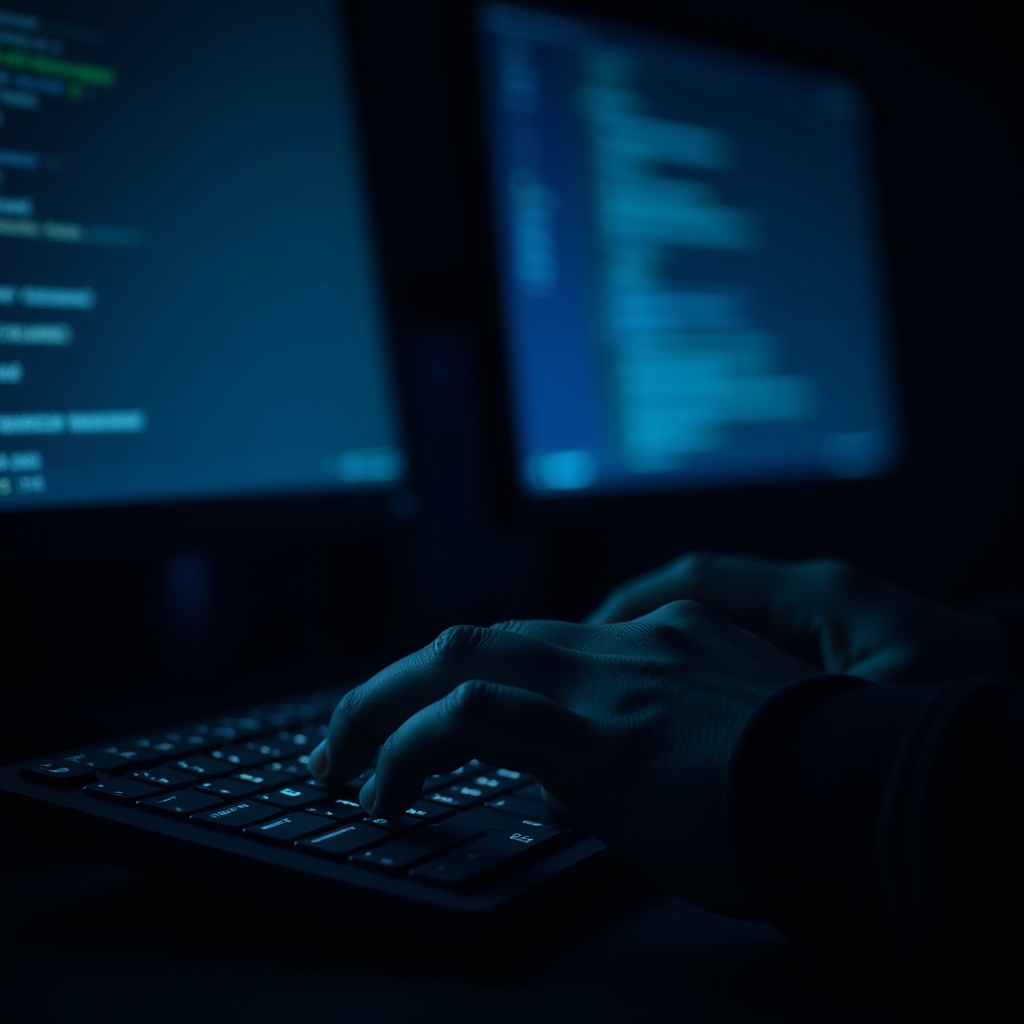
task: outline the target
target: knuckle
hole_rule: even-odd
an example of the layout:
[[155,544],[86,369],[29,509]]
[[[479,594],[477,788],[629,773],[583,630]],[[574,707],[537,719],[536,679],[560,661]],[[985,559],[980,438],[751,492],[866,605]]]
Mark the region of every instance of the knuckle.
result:
[[671,602],[661,607],[654,615],[653,621],[647,621],[645,636],[647,642],[663,650],[675,650],[687,635],[705,621],[710,613],[704,606],[693,600],[684,599]]
[[505,620],[493,624],[489,628],[494,631],[511,632],[518,632],[521,628],[521,624],[519,620]]
[[687,627],[687,621],[681,616],[676,613],[676,606],[683,602],[674,602],[669,613],[669,618],[662,617],[657,621],[643,623],[644,627],[642,635],[643,644],[651,649],[663,650],[674,649],[678,643],[682,632]]
[[452,661],[478,647],[487,633],[482,628],[468,625],[457,625],[444,630],[433,642],[428,649],[428,654],[431,660],[436,662],[445,663]]
[[666,628],[675,629],[680,624],[685,626],[699,618],[704,617],[707,613],[707,609],[696,600],[688,599],[679,599],[666,606],[670,613],[672,621],[671,627],[666,622]]

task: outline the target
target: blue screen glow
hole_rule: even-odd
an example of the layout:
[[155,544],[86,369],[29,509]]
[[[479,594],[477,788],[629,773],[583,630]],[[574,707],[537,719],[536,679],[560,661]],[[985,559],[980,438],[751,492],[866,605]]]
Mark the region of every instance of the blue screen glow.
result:
[[480,8],[484,87],[516,447],[522,487],[533,497],[882,474],[896,465],[898,441],[875,259],[863,97],[853,82],[581,20],[495,3]]
[[0,508],[7,511],[33,508],[397,488],[404,475],[404,455],[382,316],[344,41],[335,4],[327,0],[233,0],[156,4],[95,0],[21,5],[5,15],[0,54]]

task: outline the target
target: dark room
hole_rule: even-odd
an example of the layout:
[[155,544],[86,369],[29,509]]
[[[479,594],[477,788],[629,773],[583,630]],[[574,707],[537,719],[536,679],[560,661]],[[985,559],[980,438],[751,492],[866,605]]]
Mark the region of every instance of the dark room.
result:
[[0,0],[0,1015],[7,1024],[389,1022],[984,1022],[1024,1018],[1024,262],[1021,5],[1002,0],[212,0]]

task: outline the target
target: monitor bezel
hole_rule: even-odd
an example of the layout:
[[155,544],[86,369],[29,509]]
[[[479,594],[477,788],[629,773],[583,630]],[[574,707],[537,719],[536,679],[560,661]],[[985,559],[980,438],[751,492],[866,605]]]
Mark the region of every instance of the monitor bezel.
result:
[[337,46],[345,49],[355,134],[370,231],[371,260],[374,265],[387,362],[393,385],[397,433],[405,458],[405,477],[394,486],[323,490],[313,487],[289,493],[254,492],[212,497],[175,496],[156,501],[118,502],[3,510],[0,516],[0,565],[131,556],[158,557],[180,550],[217,549],[242,544],[351,539],[362,534],[399,529],[417,516],[419,485],[413,433],[409,428],[410,385],[402,356],[403,339],[395,309],[400,283],[379,231],[383,198],[375,169],[379,164],[366,123],[372,116],[372,99],[366,87],[364,48],[360,45],[360,25],[351,2],[331,0],[338,22]]

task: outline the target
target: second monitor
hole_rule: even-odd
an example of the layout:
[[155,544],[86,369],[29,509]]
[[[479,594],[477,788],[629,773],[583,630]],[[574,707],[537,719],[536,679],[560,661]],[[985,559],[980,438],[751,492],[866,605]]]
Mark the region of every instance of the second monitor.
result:
[[478,22],[486,129],[515,458],[521,490],[535,498],[881,475],[896,467],[900,446],[879,283],[864,96],[853,81],[598,23],[502,3],[481,6]]

